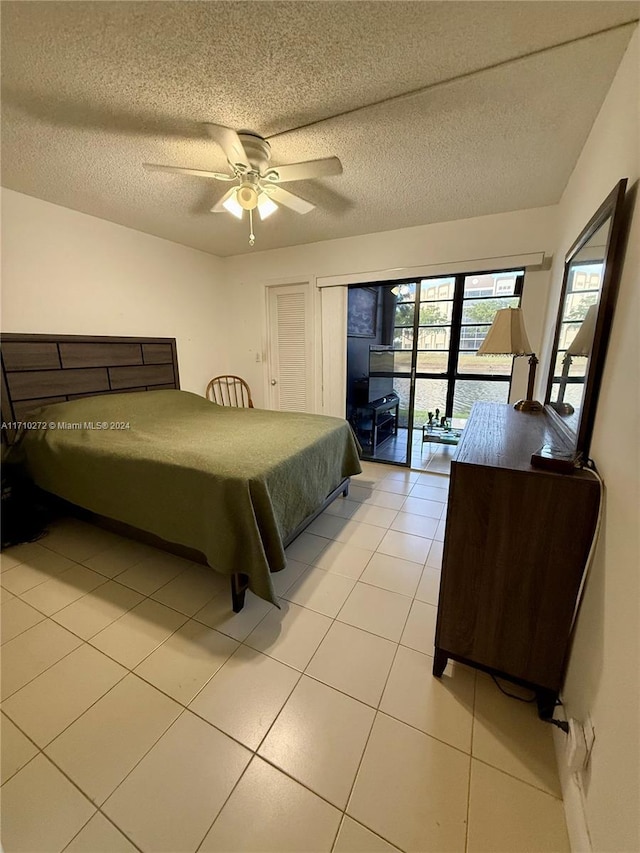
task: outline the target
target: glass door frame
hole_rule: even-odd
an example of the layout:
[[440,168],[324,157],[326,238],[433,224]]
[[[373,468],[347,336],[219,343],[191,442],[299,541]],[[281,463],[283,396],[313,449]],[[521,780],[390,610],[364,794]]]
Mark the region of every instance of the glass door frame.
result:
[[[507,400],[510,396],[513,377],[513,360],[509,376],[460,372],[457,367],[461,349],[462,329],[465,325],[462,321],[465,296],[465,280],[470,277],[516,273],[516,280],[512,294],[505,294],[504,298],[518,297],[521,303],[524,281],[524,271],[520,268],[508,268],[450,274],[435,274],[431,276],[410,277],[401,279],[380,281],[351,285],[353,287],[393,287],[407,284],[415,286],[413,303],[412,344],[411,349],[393,351],[410,353],[410,367],[408,371],[396,371],[379,373],[390,377],[409,381],[409,396],[407,418],[407,436],[405,461],[379,460],[389,464],[410,468],[412,460],[416,391],[417,379],[446,381],[447,385],[445,410],[444,415],[450,420],[453,414],[455,392],[457,382],[478,380],[508,383]],[[453,300],[439,300],[452,302],[451,324],[442,324],[450,329],[447,371],[438,373],[417,370],[419,346],[420,310],[422,282],[445,280],[454,280]],[[482,326],[492,324],[474,323],[466,325]],[[497,295],[476,298],[502,298]]]

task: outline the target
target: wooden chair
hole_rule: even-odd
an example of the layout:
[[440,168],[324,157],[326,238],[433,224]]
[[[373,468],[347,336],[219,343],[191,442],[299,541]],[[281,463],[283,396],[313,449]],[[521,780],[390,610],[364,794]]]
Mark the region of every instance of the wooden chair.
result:
[[209,382],[206,391],[206,398],[222,406],[254,408],[249,386],[243,379],[237,376],[229,375],[216,377]]

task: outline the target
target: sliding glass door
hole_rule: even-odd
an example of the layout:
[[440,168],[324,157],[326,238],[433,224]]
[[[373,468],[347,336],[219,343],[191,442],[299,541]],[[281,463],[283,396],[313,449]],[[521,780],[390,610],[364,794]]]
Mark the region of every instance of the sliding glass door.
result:
[[[512,356],[477,356],[477,351],[485,337],[498,309],[519,306],[525,273],[513,270],[379,283],[365,286],[370,293],[377,292],[376,307],[377,316],[376,333],[363,340],[360,335],[350,335],[348,342],[348,374],[352,383],[357,372],[362,386],[367,388],[367,399],[360,395],[359,402],[370,408],[362,412],[355,411],[353,393],[348,394],[348,410],[352,425],[361,427],[359,434],[365,457],[424,468],[441,435],[427,426],[440,424],[443,418],[456,431],[463,428],[475,401],[508,402],[513,362]],[[368,417],[379,390],[388,404],[391,393],[398,397],[393,431],[382,432],[369,441],[370,428],[374,428],[374,416]]]

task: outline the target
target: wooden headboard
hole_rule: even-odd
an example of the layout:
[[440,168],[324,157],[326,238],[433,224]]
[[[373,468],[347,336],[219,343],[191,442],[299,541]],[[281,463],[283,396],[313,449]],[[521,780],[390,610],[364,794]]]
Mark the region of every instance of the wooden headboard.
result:
[[96,395],[162,389],[180,389],[175,338],[156,338],[27,334],[7,333],[2,335],[1,352],[2,376],[2,421],[6,423],[27,419],[34,410],[49,404]]

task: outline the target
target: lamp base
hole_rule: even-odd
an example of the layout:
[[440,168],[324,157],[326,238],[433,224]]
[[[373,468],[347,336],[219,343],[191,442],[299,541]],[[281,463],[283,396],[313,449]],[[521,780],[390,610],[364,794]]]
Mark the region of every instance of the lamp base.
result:
[[563,415],[570,415],[574,414],[575,410],[573,406],[569,403],[561,402],[552,403],[550,405],[558,414]]
[[514,409],[521,412],[537,413],[543,411],[543,405],[537,401],[533,400],[524,399],[519,401],[514,404]]

